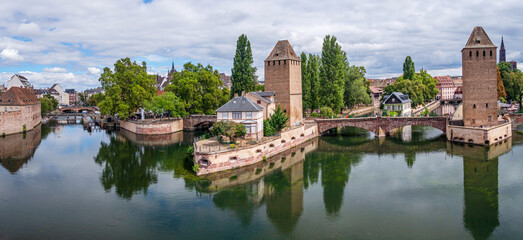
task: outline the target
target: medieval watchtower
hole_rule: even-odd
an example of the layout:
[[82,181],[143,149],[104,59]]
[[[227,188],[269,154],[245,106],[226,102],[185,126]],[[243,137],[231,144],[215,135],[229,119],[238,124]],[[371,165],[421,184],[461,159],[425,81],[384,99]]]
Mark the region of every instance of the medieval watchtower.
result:
[[274,91],[276,103],[281,105],[282,109],[289,115],[289,125],[294,126],[302,122],[303,117],[302,110],[302,94],[301,71],[301,60],[295,53],[289,42],[286,40],[279,40],[272,51],[265,61],[265,91]]
[[497,63],[496,53],[497,47],[491,41],[482,27],[478,26],[474,28],[466,45],[462,51],[463,98],[463,115],[464,125],[473,127],[488,126],[492,126],[497,125],[497,68],[496,61]]

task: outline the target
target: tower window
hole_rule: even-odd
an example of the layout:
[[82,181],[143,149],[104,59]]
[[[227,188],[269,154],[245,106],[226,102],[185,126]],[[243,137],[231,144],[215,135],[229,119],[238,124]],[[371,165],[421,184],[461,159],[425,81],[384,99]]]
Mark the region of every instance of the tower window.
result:
[[475,119],[472,119],[472,124],[475,124]]
[[286,60],[284,60],[284,65],[286,65]]
[[479,57],[479,51],[476,51],[476,57]]
[[492,50],[490,50],[490,55],[492,58]]
[[469,56],[471,59],[472,55],[472,51],[469,52]]
[[266,62],[268,63],[268,66],[270,66],[270,61]]
[[486,55],[484,50],[483,53],[483,57],[487,56]]
[[473,104],[473,109],[476,109],[476,104]]
[[275,65],[275,61],[273,61],[273,65]]
[[488,108],[488,103],[486,103],[486,108]]
[[281,65],[281,60],[279,60],[278,63],[278,65]]
[[489,116],[488,119],[488,121],[492,121],[492,116]]

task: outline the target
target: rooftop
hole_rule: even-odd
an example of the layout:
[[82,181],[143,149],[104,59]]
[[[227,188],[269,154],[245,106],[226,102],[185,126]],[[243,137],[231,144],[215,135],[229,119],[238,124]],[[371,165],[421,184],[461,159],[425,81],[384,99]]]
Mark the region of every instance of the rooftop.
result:
[[293,49],[288,40],[281,40],[276,43],[276,44],[272,51],[265,61],[281,60],[285,60],[289,59],[294,60],[301,61],[301,60],[296,54]]
[[37,98],[32,89],[16,87],[11,87],[8,91],[1,95],[0,96],[0,106],[13,106],[28,105],[39,104],[40,102]]
[[384,104],[392,95],[396,96],[401,102],[402,103],[412,102],[412,101],[409,97],[409,96],[404,94],[400,92],[394,92],[390,95],[385,95],[384,98]]
[[264,108],[256,104],[246,97],[242,96],[240,97],[236,97],[232,99],[228,102],[216,110],[216,112],[255,112],[262,111],[263,109]]
[[492,42],[485,31],[481,26],[476,26],[471,34],[465,47],[463,48],[487,48],[496,47]]

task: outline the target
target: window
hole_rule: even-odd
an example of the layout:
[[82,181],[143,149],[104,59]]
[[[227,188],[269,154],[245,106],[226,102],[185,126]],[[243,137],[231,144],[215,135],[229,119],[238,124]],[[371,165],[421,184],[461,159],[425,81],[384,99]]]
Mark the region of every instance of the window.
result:
[[240,112],[233,112],[233,119],[241,119],[242,113]]
[[246,112],[246,119],[252,119],[252,112]]
[[492,58],[492,50],[490,50],[490,55]]
[[273,61],[273,65],[275,65],[275,61]]
[[488,119],[488,121],[492,121],[492,116],[489,116]]
[[479,51],[476,51],[476,57],[479,57]]
[[267,62],[268,66],[270,66],[270,61]]
[[471,59],[472,55],[472,51],[469,52],[469,56]]
[[472,124],[476,123],[475,122],[475,119],[472,119]]
[[222,119],[228,119],[229,118],[228,115],[229,115],[228,112],[222,112]]
[[488,103],[486,103],[486,108],[488,108]]
[[473,104],[473,109],[476,109],[476,104]]
[[246,133],[249,134],[252,132],[250,131],[251,129],[249,124],[245,125],[246,127]]
[[483,57],[487,56],[486,55],[485,51],[483,51]]
[[259,106],[261,104],[261,100],[258,100],[257,103]]
[[278,65],[281,65],[281,60],[279,60],[278,63]]
[[286,65],[286,60],[284,60],[284,65]]
[[250,129],[251,133],[256,133],[257,132],[256,128],[256,124],[251,124]]
[[7,112],[7,107],[6,108],[5,106],[4,111]]

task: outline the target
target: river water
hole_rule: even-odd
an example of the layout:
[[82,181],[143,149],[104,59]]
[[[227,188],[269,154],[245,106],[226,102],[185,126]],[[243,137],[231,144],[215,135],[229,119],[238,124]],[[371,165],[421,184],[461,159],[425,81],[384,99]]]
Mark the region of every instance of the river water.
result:
[[201,179],[191,174],[187,150],[194,136],[188,132],[149,138],[137,136],[128,132],[85,131],[80,125],[52,126],[44,125],[24,136],[20,134],[0,138],[0,239],[290,239],[502,239],[523,239],[523,134],[514,132],[513,138],[504,143],[488,148],[447,143],[436,129],[418,126],[403,129],[391,137],[379,139],[360,129],[345,128],[338,135],[320,137],[253,166],[217,174]]

